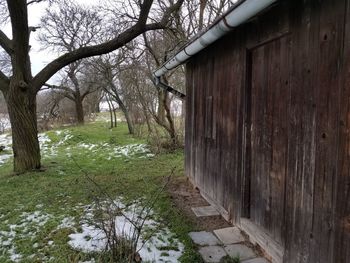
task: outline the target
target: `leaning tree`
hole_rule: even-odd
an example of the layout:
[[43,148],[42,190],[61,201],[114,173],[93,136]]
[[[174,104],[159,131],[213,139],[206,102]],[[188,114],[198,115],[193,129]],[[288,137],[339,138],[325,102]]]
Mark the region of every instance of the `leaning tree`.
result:
[[107,41],[96,45],[88,46],[83,46],[75,50],[67,52],[48,64],[38,73],[34,76],[32,75],[30,57],[29,53],[30,49],[29,41],[31,31],[36,29],[28,25],[28,4],[43,1],[41,0],[6,0],[6,6],[4,0],[0,0],[0,8],[3,4],[7,8],[12,28],[12,40],[0,29],[0,45],[11,58],[12,73],[9,76],[0,70],[0,89],[4,95],[7,105],[12,128],[12,132],[14,157],[14,171],[18,173],[39,169],[41,166],[40,149],[38,140],[36,110],[36,95],[45,83],[57,72],[66,66],[81,59],[89,57],[108,53],[121,47],[145,32],[152,30],[162,29],[167,26],[173,15],[181,6],[184,0],[180,0],[170,5],[158,20],[149,19],[152,6],[153,0],[134,1],[139,6],[138,14],[134,21],[115,36]]

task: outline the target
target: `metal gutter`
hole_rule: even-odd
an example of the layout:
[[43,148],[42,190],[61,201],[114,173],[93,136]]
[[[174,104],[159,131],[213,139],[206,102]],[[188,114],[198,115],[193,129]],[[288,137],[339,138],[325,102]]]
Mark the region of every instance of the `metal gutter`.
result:
[[208,46],[222,37],[227,34],[235,28],[247,21],[272,4],[278,0],[246,0],[239,3],[234,7],[203,34],[197,38],[193,40],[186,46],[175,55],[166,62],[159,68],[153,72],[155,79],[156,83],[162,83],[160,78],[167,72],[173,69],[187,61],[187,60],[201,51]]
[[173,94],[177,97],[182,100],[185,100],[186,95],[170,86],[159,80],[161,79],[159,78],[157,83],[155,83],[156,86],[161,88]]

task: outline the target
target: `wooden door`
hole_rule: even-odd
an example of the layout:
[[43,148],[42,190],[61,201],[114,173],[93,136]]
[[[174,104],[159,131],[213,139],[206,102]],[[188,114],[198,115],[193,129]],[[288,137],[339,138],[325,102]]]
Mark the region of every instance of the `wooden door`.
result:
[[288,78],[289,72],[288,66],[289,42],[288,37],[282,37],[251,50],[250,57],[251,68],[250,76],[251,80],[250,101],[250,152],[250,199],[249,210],[250,220],[255,224],[261,227],[276,241],[283,244],[284,213],[285,207],[285,181],[287,161],[287,155],[288,119],[287,115],[289,95],[289,82]]

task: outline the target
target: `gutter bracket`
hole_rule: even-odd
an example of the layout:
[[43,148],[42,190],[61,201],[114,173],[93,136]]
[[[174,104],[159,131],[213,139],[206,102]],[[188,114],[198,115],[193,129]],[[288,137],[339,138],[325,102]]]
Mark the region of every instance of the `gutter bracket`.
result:
[[161,81],[161,78],[155,76],[153,81],[156,87],[163,89],[173,94],[178,98],[185,101],[186,95],[170,86]]

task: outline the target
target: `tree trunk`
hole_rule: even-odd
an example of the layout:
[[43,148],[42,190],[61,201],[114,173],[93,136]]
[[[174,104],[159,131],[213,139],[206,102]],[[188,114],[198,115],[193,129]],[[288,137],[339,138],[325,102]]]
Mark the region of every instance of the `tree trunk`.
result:
[[126,109],[121,108],[123,112],[127,122],[128,128],[130,134],[134,134],[134,130],[133,126],[129,113]]
[[200,3],[200,9],[199,16],[198,29],[199,33],[203,28],[204,20],[204,12],[207,4],[207,0],[201,0]]
[[100,107],[100,101],[98,101],[95,105],[95,111],[94,109],[95,113],[100,113],[101,112]]
[[[171,115],[171,103],[168,92],[164,90],[160,91],[162,92],[158,91],[158,96],[159,101],[158,106],[158,115],[156,119],[156,122],[160,125],[164,127],[168,133],[171,139],[173,145],[175,148],[178,144],[178,140],[175,127],[174,121]],[[164,76],[163,78],[163,82],[168,85],[168,81]],[[162,112],[159,111],[162,110]]]
[[106,100],[108,105],[110,116],[110,121],[111,123],[110,128],[112,129],[114,127],[113,120],[112,105],[111,107],[110,97],[108,96],[106,96]]
[[166,96],[166,94],[164,90],[163,89],[159,89],[158,92],[158,103],[157,116],[160,122],[164,123],[166,121],[165,118],[165,109],[164,104],[163,102]]
[[36,94],[31,94],[28,87],[20,87],[20,83],[10,83],[10,88],[6,95],[6,99],[12,130],[12,139],[13,141],[12,146],[14,154],[14,172],[19,173],[40,169],[41,165],[40,160],[40,148],[38,138],[36,107]]
[[113,105],[113,109],[114,123],[114,127],[117,127],[117,118],[116,109]]
[[128,110],[124,104],[120,99],[119,96],[115,95],[116,96],[113,96],[116,100],[125,117],[126,121],[128,126],[129,134],[134,134],[134,129],[132,121]]
[[84,123],[84,115],[83,104],[82,100],[80,96],[76,96],[75,99],[76,114],[77,122],[79,125],[83,125]]
[[177,136],[173,119],[171,115],[171,109],[170,111],[171,103],[169,97],[168,92],[165,92],[164,101],[163,101],[166,118],[168,122],[169,126],[168,132],[172,141],[173,145],[176,147],[178,144]]
[[114,83],[112,82],[110,82],[110,83],[113,93],[112,93],[109,91],[107,91],[115,100],[119,106],[119,107],[122,111],[124,115],[127,122],[128,128],[130,134],[134,134],[134,128],[130,117],[129,112],[125,105],[119,96],[117,89]]

